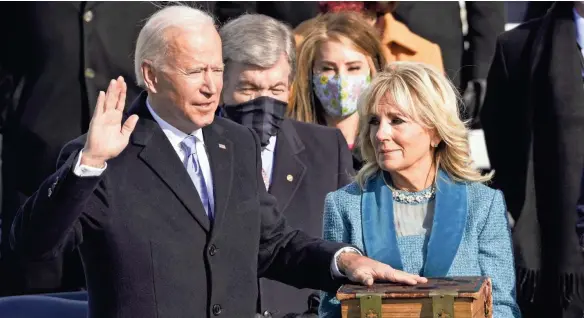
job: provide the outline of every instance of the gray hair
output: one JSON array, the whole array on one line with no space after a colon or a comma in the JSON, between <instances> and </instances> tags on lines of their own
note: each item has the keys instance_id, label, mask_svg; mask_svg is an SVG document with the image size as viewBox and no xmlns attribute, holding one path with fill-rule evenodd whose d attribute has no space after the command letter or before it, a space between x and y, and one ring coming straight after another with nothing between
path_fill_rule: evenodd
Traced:
<instances>
[{"instance_id":1,"label":"gray hair","mask_svg":"<svg viewBox=\"0 0 584 318\"><path fill-rule=\"evenodd\" d=\"M134 66L134 71L138 86L145 88L144 78L141 69L142 63L146 60L150 61L155 67L159 67L164 63L164 59L168 46L167 40L164 35L166 30L173 27L185 29L202 26L208 24L214 25L214 20L212 16L200 10L184 5L172 5L164 8L158 11L150 17L140 32L136 44Z\"/></svg>"},{"instance_id":2,"label":"gray hair","mask_svg":"<svg viewBox=\"0 0 584 318\"><path fill-rule=\"evenodd\" d=\"M296 66L296 54L295 43L291 28L285 24L265 15L255 14L245 14L229 22L222 27L219 32L222 39L224 64L226 69L229 67L229 62L234 62L251 65L263 68L269 68L276 64L283 53L286 55L290 68L290 74L289 79L291 84L294 77Z\"/></svg>"}]
</instances>

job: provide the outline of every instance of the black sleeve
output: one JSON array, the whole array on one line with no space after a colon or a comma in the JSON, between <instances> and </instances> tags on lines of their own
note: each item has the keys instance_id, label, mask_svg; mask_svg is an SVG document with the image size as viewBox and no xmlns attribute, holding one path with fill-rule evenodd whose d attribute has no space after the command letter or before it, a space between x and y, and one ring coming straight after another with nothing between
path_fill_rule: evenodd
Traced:
<instances>
[{"instance_id":1,"label":"black sleeve","mask_svg":"<svg viewBox=\"0 0 584 318\"><path fill-rule=\"evenodd\" d=\"M351 152L348 147L346 140L339 129L338 131L337 129L336 134L338 142L339 156L339 164L338 189L352 182L352 179L355 174L355 171L353 167L353 157Z\"/></svg>"},{"instance_id":2,"label":"black sleeve","mask_svg":"<svg viewBox=\"0 0 584 318\"><path fill-rule=\"evenodd\" d=\"M285 217L277 208L276 199L266 191L261 174L261 149L258 137L250 130L256 145L256 178L255 187L258 194L260 206L260 240L258 260L258 277L266 277L299 288L308 288L320 290L334 290L339 287L339 282L335 280L331 271L331 263L336 252L347 245L342 243L330 242L315 237L311 237L299 230L292 229L287 223Z\"/></svg>"},{"instance_id":3,"label":"black sleeve","mask_svg":"<svg viewBox=\"0 0 584 318\"><path fill-rule=\"evenodd\" d=\"M103 213L107 207L105 186L102 180L107 170L99 177L78 177L73 172L79 153L83 146L78 140L66 145L60 156L58 169L42 183L38 190L29 198L16 214L11 231L11 248L24 259L40 260L56 258L66 251L72 251L83 241L82 228L82 223L98 226L101 222L94 217ZM100 213L89 213L89 211L100 211Z\"/></svg>"},{"instance_id":4,"label":"black sleeve","mask_svg":"<svg viewBox=\"0 0 584 318\"><path fill-rule=\"evenodd\" d=\"M514 219L518 220L523 200L521 198L525 196L525 177L529 159L530 131L530 119L526 118L527 106L517 88L510 79L508 67L508 62L505 57L503 45L498 41L494 58L487 80L487 91L484 104L480 116L484 132L487 149L491 167L495 172L495 177L492 186L502 190L505 195L507 206Z\"/></svg>"},{"instance_id":5,"label":"black sleeve","mask_svg":"<svg viewBox=\"0 0 584 318\"><path fill-rule=\"evenodd\" d=\"M487 77L489 69L495 50L495 46L498 35L504 32L506 18L505 17L505 6L504 2L496 2L488 1L484 2L476 1L465 1L467 16L468 30L467 39L469 43L469 48L466 53L469 55L467 59L468 65L472 65L472 69L468 80L483 79Z\"/></svg>"}]
</instances>

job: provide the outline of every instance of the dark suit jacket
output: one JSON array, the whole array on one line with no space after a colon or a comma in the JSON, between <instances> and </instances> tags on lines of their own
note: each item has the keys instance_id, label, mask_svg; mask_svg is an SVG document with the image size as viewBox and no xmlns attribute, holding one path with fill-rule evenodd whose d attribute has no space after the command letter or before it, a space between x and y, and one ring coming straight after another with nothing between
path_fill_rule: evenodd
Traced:
<instances>
[{"instance_id":1,"label":"dark suit jacket","mask_svg":"<svg viewBox=\"0 0 584 318\"><path fill-rule=\"evenodd\" d=\"M302 288L333 290L338 287L331 274L330 268L333 255L343 245L312 238L300 231L290 228L278 210L275 198L266 192L262 177L259 140L252 131L225 119L218 118L203 130L213 177L215 203L214 222L207 217L195 187L172 146L145 106L146 94L142 94L130 111L139 115L140 119L127 148L117 157L109 161L107 169L101 177L77 177L72 171L78 152L83 145L83 137L70 143L63 149L58 170L47 179L17 214L13 228L13 247L19 256L34 260L49 259L76 247L80 249L86 274L91 317L155 317L160 318L201 317L217 315L224 317L250 317L255 314L258 295L257 276L271 278Z\"/></svg>"},{"instance_id":2,"label":"dark suit jacket","mask_svg":"<svg viewBox=\"0 0 584 318\"><path fill-rule=\"evenodd\" d=\"M272 181L269 191L277 200L280 212L281 210L292 227L301 229L309 235L321 237L324 200L327 193L334 191L350 182L353 174L351 154L344 138L338 129L285 119L281 124L277 137L272 175ZM317 313L318 299L318 292L309 290L299 290L293 287L268 279L260 279L261 291L260 313L270 312L273 317L280 317L290 313L303 313L314 309L313 313ZM310 302L312 308L308 308Z\"/></svg>"},{"instance_id":3,"label":"dark suit jacket","mask_svg":"<svg viewBox=\"0 0 584 318\"><path fill-rule=\"evenodd\" d=\"M503 34L499 37L487 84L487 94L481 115L490 162L495 172L494 187L502 189L509 210L516 222L513 231L517 267L518 301L526 317L582 317L584 294L584 263L576 229L577 221L576 205L579 197L584 159L584 95L581 59L576 40L576 30L572 12L573 2L557 2L544 17L525 23ZM578 306L573 315L563 309L569 307L570 301Z\"/></svg>"}]
</instances>

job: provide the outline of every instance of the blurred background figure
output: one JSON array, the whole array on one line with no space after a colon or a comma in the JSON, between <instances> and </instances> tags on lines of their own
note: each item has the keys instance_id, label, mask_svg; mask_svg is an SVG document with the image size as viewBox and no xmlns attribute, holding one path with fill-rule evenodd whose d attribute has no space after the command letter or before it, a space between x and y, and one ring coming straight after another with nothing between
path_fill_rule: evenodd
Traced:
<instances>
[{"instance_id":1,"label":"blurred background figure","mask_svg":"<svg viewBox=\"0 0 584 318\"><path fill-rule=\"evenodd\" d=\"M441 49L446 73L461 93L466 107L466 111L463 118L472 120L472 128L479 128L478 111L483 101L486 90L486 78L494 51L496 38L504 30L505 22L505 3L501 1L464 1L460 3L456 1L412 1L410 2L399 2L394 13L396 20L403 22L413 32L439 45ZM463 31L463 17L469 29ZM463 6L465 14L461 16L461 5Z\"/></svg>"},{"instance_id":2,"label":"blurred background figure","mask_svg":"<svg viewBox=\"0 0 584 318\"><path fill-rule=\"evenodd\" d=\"M77 252L66 255L57 255L54 259L35 262L20 263L15 255L11 255L8 236L13 217L19 207L54 169L59 152L64 143L86 132L98 92L106 89L110 79L122 76L127 79L128 88L126 105L130 105L141 90L135 84L133 65L133 52L137 35L143 23L157 8L154 2L3 2L0 6L0 37L5 44L0 52L0 69L6 72L10 79L9 87L3 88L2 119L2 177L3 181L2 230L0 249L0 294L10 294L76 290L84 287L84 276ZM212 10L211 3L204 3L203 9Z\"/></svg>"},{"instance_id":3,"label":"blurred background figure","mask_svg":"<svg viewBox=\"0 0 584 318\"><path fill-rule=\"evenodd\" d=\"M545 15L554 3L553 1L527 1L527 4L525 13L524 18L523 20L526 22L533 19L539 18Z\"/></svg>"},{"instance_id":4,"label":"blurred background figure","mask_svg":"<svg viewBox=\"0 0 584 318\"><path fill-rule=\"evenodd\" d=\"M584 260L582 253L584 218L577 206L583 197L582 179L584 164L584 94L583 83L584 61L584 6L582 2L556 2L542 17L533 19L502 34L497 41L495 54L489 73L485 103L481 113L481 120L484 128L488 153L495 176L492 186L501 189L505 196L508 210L516 221L513 232L517 271L517 296L524 317L567 317L581 318L584 314Z\"/></svg>"},{"instance_id":5,"label":"blurred background figure","mask_svg":"<svg viewBox=\"0 0 584 318\"><path fill-rule=\"evenodd\" d=\"M356 171L361 167L360 153L356 141L358 130L359 116L357 112L357 101L361 93L369 84L372 76L386 64L381 43L375 29L359 14L350 12L331 13L320 16L312 23L312 30L304 40L298 52L298 66L290 100L289 117L300 121L335 127L341 130L349 147L353 153L354 167Z\"/></svg>"},{"instance_id":6,"label":"blurred background figure","mask_svg":"<svg viewBox=\"0 0 584 318\"><path fill-rule=\"evenodd\" d=\"M234 19L243 14L248 13L255 13L269 16L289 25L290 27L294 28L303 22L316 16L319 12L319 2L315 1L236 1L215 1L214 8L215 17L221 26L230 20Z\"/></svg>"},{"instance_id":7,"label":"blurred background figure","mask_svg":"<svg viewBox=\"0 0 584 318\"><path fill-rule=\"evenodd\" d=\"M320 2L319 6L321 13L354 12L361 14L364 19L377 30L382 44L382 52L387 62L400 61L412 61L423 62L432 65L442 72L444 68L439 46L425 39L410 31L407 26L400 22L395 20L392 13L398 3L394 1L387 2L351 1L341 2L331 1L329 2ZM300 46L303 40L313 29L313 25L318 19L311 19L298 26L295 30L297 45Z\"/></svg>"}]
</instances>

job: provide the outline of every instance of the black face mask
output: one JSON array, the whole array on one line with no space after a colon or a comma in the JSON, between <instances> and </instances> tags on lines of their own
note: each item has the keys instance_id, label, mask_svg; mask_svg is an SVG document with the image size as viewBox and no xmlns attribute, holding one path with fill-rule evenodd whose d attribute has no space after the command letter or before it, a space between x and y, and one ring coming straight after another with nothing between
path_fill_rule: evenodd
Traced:
<instances>
[{"instance_id":1,"label":"black face mask","mask_svg":"<svg viewBox=\"0 0 584 318\"><path fill-rule=\"evenodd\" d=\"M228 118L242 125L253 129L259 136L262 148L268 145L270 137L277 135L281 123L285 115L287 107L287 103L275 99L270 97L263 96L244 103L233 105L223 105L223 112Z\"/></svg>"}]
</instances>

